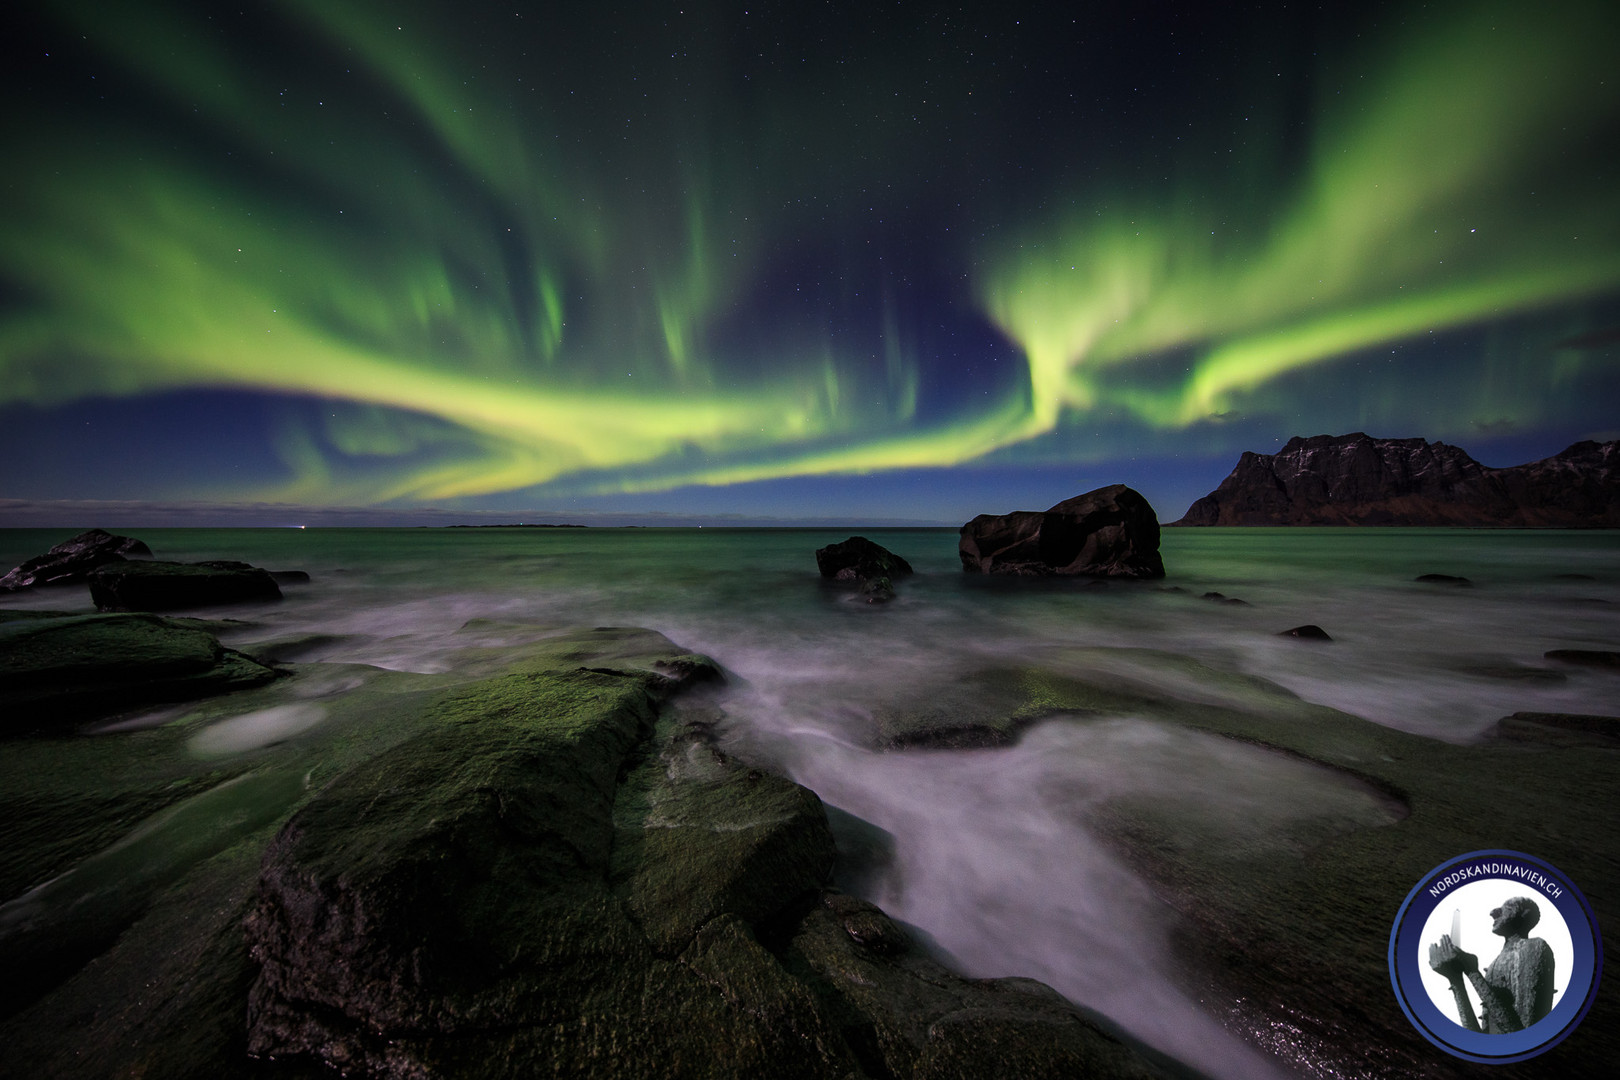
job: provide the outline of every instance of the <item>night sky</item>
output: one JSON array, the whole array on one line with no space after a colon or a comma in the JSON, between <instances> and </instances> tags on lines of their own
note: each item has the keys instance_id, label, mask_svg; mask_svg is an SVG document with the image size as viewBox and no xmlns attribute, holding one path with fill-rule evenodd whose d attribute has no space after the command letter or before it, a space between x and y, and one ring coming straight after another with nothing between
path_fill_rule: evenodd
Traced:
<instances>
[{"instance_id":1,"label":"night sky","mask_svg":"<svg viewBox=\"0 0 1620 1080\"><path fill-rule=\"evenodd\" d=\"M374 3L354 1L33 3L7 14L0 93L0 522L87 524L86 499L215 512L230 504L373 508L404 521L416 507L586 520L595 514L935 521L1044 506L1107 482L1131 483L1169 520L1214 486L1244 450L1270 451L1291 436L1355 431L1451 441L1489 465L1517 464L1620 429L1620 4L1597 3L1273 4Z\"/></svg>"}]
</instances>

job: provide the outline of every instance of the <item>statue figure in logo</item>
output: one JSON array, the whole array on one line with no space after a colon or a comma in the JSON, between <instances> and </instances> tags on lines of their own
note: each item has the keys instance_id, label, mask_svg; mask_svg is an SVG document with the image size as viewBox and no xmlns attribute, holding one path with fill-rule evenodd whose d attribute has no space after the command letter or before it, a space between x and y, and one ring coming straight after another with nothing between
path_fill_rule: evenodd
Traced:
<instances>
[{"instance_id":1,"label":"statue figure in logo","mask_svg":"<svg viewBox=\"0 0 1620 1080\"><path fill-rule=\"evenodd\" d=\"M1550 946L1542 939L1527 936L1541 916L1536 902L1528 897L1512 897L1491 912L1493 933L1505 938L1500 953L1481 974L1476 956L1459 948L1449 935L1443 935L1438 943L1429 947L1429 966L1449 980L1463 1027L1487 1033L1507 1033L1522 1030L1544 1018L1551 1010L1554 987L1554 958ZM1465 974L1481 1000L1481 1016L1477 1019L1462 980Z\"/></svg>"}]
</instances>

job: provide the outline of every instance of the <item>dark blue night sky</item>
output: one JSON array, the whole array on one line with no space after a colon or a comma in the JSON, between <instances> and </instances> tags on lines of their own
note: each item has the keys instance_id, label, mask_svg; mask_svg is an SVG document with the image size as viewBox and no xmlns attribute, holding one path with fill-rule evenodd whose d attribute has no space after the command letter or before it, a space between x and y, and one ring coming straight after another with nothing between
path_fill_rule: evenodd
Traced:
<instances>
[{"instance_id":1,"label":"dark blue night sky","mask_svg":"<svg viewBox=\"0 0 1620 1080\"><path fill-rule=\"evenodd\" d=\"M928 7L888 4L384 4L310 1L243 5L42 3L11 17L0 80L6 167L0 229L0 511L10 523L78 524L112 501L178 524L362 512L379 521L486 514L600 520L963 520L976 513L1045 506L1105 482L1137 486L1168 521L1217 483L1243 450L1269 451L1292 435L1352 432L1445 439L1490 465L1511 465L1620 432L1620 86L1611 61L1620 21L1613 3L1209 7L1171 4Z\"/></svg>"}]
</instances>

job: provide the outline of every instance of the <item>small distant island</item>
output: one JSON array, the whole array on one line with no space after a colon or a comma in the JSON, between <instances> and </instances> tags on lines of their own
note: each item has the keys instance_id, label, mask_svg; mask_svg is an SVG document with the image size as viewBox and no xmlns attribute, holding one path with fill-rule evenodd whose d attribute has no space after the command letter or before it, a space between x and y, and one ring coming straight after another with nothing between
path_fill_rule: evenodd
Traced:
<instances>
[{"instance_id":1,"label":"small distant island","mask_svg":"<svg viewBox=\"0 0 1620 1080\"><path fill-rule=\"evenodd\" d=\"M1620 528L1620 441L1580 441L1552 457L1513 467L1488 468L1459 448L1419 438L1378 439L1359 432L1337 436L1293 437L1277 454L1244 453L1234 469L1215 491L1193 503L1175 526L1365 525L1566 528Z\"/></svg>"}]
</instances>

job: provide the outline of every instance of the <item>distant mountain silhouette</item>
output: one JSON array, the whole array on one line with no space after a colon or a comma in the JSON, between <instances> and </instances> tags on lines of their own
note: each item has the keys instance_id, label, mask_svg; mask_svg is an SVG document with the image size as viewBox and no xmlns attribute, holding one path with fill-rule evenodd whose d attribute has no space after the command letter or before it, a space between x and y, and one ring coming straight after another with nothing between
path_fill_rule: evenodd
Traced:
<instances>
[{"instance_id":1,"label":"distant mountain silhouette","mask_svg":"<svg viewBox=\"0 0 1620 1080\"><path fill-rule=\"evenodd\" d=\"M1213 492L1195 502L1175 525L1371 525L1620 528L1620 442L1581 441L1550 458L1508 468L1486 468L1457 447L1420 438L1376 439L1360 432L1339 436L1294 437L1276 454L1245 452L1232 472Z\"/></svg>"}]
</instances>

